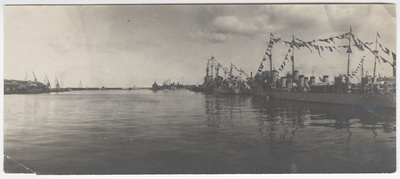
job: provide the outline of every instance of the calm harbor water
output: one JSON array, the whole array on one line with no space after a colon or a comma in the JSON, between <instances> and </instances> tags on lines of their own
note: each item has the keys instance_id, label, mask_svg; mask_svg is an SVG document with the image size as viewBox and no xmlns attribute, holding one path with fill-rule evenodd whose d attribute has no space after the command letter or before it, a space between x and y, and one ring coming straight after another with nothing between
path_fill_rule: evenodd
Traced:
<instances>
[{"instance_id":1,"label":"calm harbor water","mask_svg":"<svg viewBox=\"0 0 400 179\"><path fill-rule=\"evenodd\" d=\"M78 91L55 94L21 95L4 95L4 152L7 157L39 174L167 174L254 173L323 173L394 172L396 167L396 123L394 110L359 109L354 107L270 100L247 96L211 95L186 91L157 91L136 90L132 91ZM5 161L4 166L6 173L18 172Z\"/></svg>"}]
</instances>

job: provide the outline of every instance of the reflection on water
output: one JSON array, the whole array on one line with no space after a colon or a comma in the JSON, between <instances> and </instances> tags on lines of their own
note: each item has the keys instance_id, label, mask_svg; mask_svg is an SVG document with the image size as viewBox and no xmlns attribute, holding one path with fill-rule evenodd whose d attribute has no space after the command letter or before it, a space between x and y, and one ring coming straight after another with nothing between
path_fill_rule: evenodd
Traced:
<instances>
[{"instance_id":1,"label":"reflection on water","mask_svg":"<svg viewBox=\"0 0 400 179\"><path fill-rule=\"evenodd\" d=\"M396 160L395 150L396 130L395 111L364 108L273 100L267 100L250 96L213 95L180 91L105 91L91 92L86 91L49 95L5 95L4 114L4 141L5 155L39 174L121 174L144 173L284 173L379 172L395 172ZM18 172L9 163L5 162L5 172Z\"/></svg>"},{"instance_id":2,"label":"reflection on water","mask_svg":"<svg viewBox=\"0 0 400 179\"><path fill-rule=\"evenodd\" d=\"M264 142L264 149L271 158L269 162L275 162L283 165L281 169L269 171L273 173L288 172L305 172L309 173L318 172L390 172L395 170L395 111L386 109L374 109L373 111L360 107L343 106L275 100L269 100L245 97L231 96L225 96L218 98L207 98L205 108L208 118L208 126L220 131L226 128L231 128L236 126L234 113L239 109L241 113L247 111L239 108L242 106L251 105L250 112L256 114L253 120L257 126L254 130L259 134L259 138Z\"/></svg>"}]
</instances>

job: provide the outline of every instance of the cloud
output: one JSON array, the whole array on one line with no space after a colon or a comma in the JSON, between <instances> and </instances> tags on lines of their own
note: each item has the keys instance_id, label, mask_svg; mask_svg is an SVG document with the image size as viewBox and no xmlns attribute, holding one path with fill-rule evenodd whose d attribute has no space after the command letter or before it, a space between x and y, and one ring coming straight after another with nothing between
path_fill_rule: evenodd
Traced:
<instances>
[{"instance_id":1,"label":"cloud","mask_svg":"<svg viewBox=\"0 0 400 179\"><path fill-rule=\"evenodd\" d=\"M253 34L258 31L260 27L256 26L256 24L250 21L247 21L239 20L239 18L235 16L220 16L215 18L212 22L213 26L217 29L215 30L222 33L230 33L248 35Z\"/></svg>"},{"instance_id":2,"label":"cloud","mask_svg":"<svg viewBox=\"0 0 400 179\"><path fill-rule=\"evenodd\" d=\"M167 77L178 78L184 77L190 83L202 81L206 59L213 54L224 66L232 63L248 72L256 70L264 54L269 33L289 41L293 35L304 40L312 40L347 33L351 24L355 34L361 39L368 41L375 40L376 30L382 35L381 43L391 49L395 50L395 20L392 15L394 6L387 7L380 5L338 5L326 4L324 5L132 5L94 6L90 5L76 6L9 6L5 7L5 77L19 79L24 75L24 71L35 71L40 79L40 74L58 74L64 78L64 84L78 84L76 78L89 86L108 85L124 85L133 83L143 86L150 85L156 79L160 81ZM336 74L338 70L346 71L346 54L338 55L326 52L320 58L317 52L311 53L307 50L296 51L297 65L304 73L327 73ZM278 44L273 48L275 68L281 64L288 47L283 44ZM359 59L359 55L353 54L353 59ZM336 65L339 69L332 69ZM115 74L115 78L108 77Z\"/></svg>"}]
</instances>

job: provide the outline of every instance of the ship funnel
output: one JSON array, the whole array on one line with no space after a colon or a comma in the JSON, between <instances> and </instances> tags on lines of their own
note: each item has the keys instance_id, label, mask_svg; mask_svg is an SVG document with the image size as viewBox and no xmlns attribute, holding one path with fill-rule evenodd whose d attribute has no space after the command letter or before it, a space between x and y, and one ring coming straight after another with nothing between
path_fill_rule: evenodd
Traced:
<instances>
[{"instance_id":1,"label":"ship funnel","mask_svg":"<svg viewBox=\"0 0 400 179\"><path fill-rule=\"evenodd\" d=\"M281 77L281 84L282 88L286 88L287 86L287 78L285 77Z\"/></svg>"},{"instance_id":2,"label":"ship funnel","mask_svg":"<svg viewBox=\"0 0 400 179\"><path fill-rule=\"evenodd\" d=\"M298 84L300 87L304 87L305 86L304 83L304 75L299 75Z\"/></svg>"},{"instance_id":3,"label":"ship funnel","mask_svg":"<svg viewBox=\"0 0 400 179\"><path fill-rule=\"evenodd\" d=\"M327 84L329 83L329 76L328 75L324 75L323 78L323 82Z\"/></svg>"},{"instance_id":4,"label":"ship funnel","mask_svg":"<svg viewBox=\"0 0 400 179\"><path fill-rule=\"evenodd\" d=\"M276 83L277 81L277 71L276 70L272 70L272 83Z\"/></svg>"},{"instance_id":5,"label":"ship funnel","mask_svg":"<svg viewBox=\"0 0 400 179\"><path fill-rule=\"evenodd\" d=\"M287 78L287 83L286 84L287 88L291 89L292 87L292 78Z\"/></svg>"},{"instance_id":6,"label":"ship funnel","mask_svg":"<svg viewBox=\"0 0 400 179\"><path fill-rule=\"evenodd\" d=\"M346 84L345 77L345 76L340 75L337 77L335 77L334 84L336 93L342 93L346 91L346 89L344 88Z\"/></svg>"},{"instance_id":7,"label":"ship funnel","mask_svg":"<svg viewBox=\"0 0 400 179\"><path fill-rule=\"evenodd\" d=\"M315 76L311 76L310 79L310 85L315 85L316 84L315 80Z\"/></svg>"},{"instance_id":8,"label":"ship funnel","mask_svg":"<svg viewBox=\"0 0 400 179\"><path fill-rule=\"evenodd\" d=\"M294 81L292 82L297 82L299 79L299 72L300 71L296 70L294 71L293 72L293 79Z\"/></svg>"},{"instance_id":9,"label":"ship funnel","mask_svg":"<svg viewBox=\"0 0 400 179\"><path fill-rule=\"evenodd\" d=\"M304 77L304 85L307 87L309 87L309 78L308 77Z\"/></svg>"}]
</instances>

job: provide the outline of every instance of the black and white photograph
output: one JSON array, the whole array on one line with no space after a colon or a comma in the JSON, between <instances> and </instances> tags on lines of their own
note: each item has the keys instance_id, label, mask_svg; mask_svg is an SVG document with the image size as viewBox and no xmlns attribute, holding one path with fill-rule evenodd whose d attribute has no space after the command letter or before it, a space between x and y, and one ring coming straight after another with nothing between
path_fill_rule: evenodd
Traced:
<instances>
[{"instance_id":1,"label":"black and white photograph","mask_svg":"<svg viewBox=\"0 0 400 179\"><path fill-rule=\"evenodd\" d=\"M162 175L204 174L211 176L218 174L255 174L259 175L278 174L384 174L391 175L397 173L396 136L396 5L390 1L367 3L194 3L68 4L3 4L3 122L3 153L2 172L4 176L17 175Z\"/></svg>"}]
</instances>

